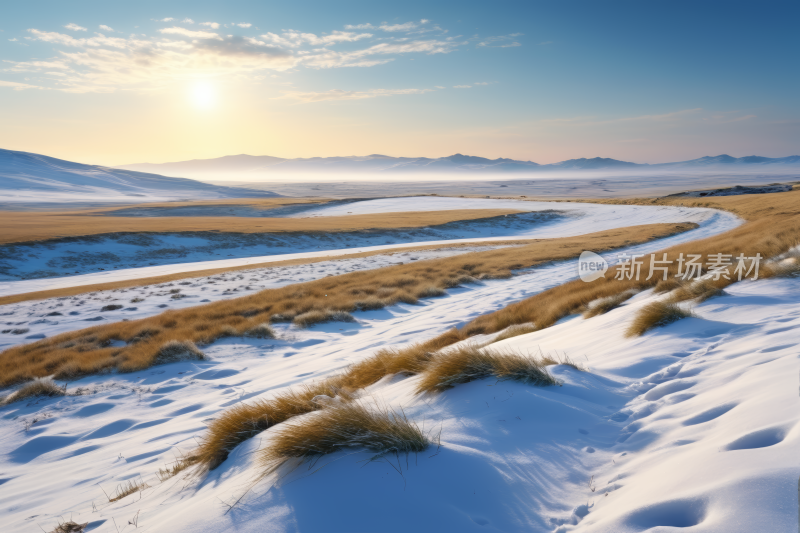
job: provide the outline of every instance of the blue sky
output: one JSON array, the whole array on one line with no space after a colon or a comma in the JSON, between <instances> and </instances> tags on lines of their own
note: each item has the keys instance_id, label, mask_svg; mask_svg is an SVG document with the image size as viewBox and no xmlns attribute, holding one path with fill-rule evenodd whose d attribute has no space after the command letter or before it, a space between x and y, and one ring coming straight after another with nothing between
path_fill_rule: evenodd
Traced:
<instances>
[{"instance_id":1,"label":"blue sky","mask_svg":"<svg viewBox=\"0 0 800 533\"><path fill-rule=\"evenodd\" d=\"M800 33L796 29L800 3L608 1L486 2L72 2L33 0L4 5L0 28L0 147L37 152L80 161L108 164L169 161L244 153L300 157L377 153L436 157L458 152L489 157L509 157L547 163L570 158L602 156L641 162L658 162L718 154L783 156L800 152L800 77L797 67Z\"/></svg>"}]
</instances>

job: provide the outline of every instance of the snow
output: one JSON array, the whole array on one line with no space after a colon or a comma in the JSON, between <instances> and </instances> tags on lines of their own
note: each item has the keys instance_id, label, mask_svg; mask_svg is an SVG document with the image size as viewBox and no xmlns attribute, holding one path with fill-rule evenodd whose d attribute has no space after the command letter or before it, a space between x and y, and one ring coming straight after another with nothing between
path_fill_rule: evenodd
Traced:
<instances>
[{"instance_id":1,"label":"snow","mask_svg":"<svg viewBox=\"0 0 800 533\"><path fill-rule=\"evenodd\" d=\"M733 228L742 221L733 215L710 209L663 206L628 206L579 203L561 203L461 198L405 197L324 206L289 216L344 216L351 214L466 209L517 209L525 214L490 219L456 222L425 228L319 233L240 234L196 232L192 233L92 236L36 243L8 244L0 247L0 295L4 295L170 274L295 259L321 257L404 247L422 244L431 245L465 242L489 242L502 240L568 237L638 224L695 222L703 226L692 234L692 238L699 238ZM209 257L226 257L232 258L209 261Z\"/></svg>"},{"instance_id":2,"label":"snow","mask_svg":"<svg viewBox=\"0 0 800 533\"><path fill-rule=\"evenodd\" d=\"M116 531L138 514L138 527L151 532L260 531L561 531L622 532L692 527L695 532L791 531L796 525L800 403L796 391L800 317L800 279L776 279L741 282L726 289L727 294L695 306L697 316L630 340L622 334L638 308L660 297L644 291L608 314L587 320L571 316L549 329L497 342L492 348L565 353L587 371L558 366L551 369L563 386L537 387L493 380L478 380L435 396L420 397L413 394L417 378L388 377L370 388L366 399L400 408L442 444L416 456L373 458L359 450L332 455L264 479L253 465L254 453L269 444L270 430L238 447L223 465L202 480L178 476L160 484L154 472L182 452L191 451L209 419L239 401L268 397L287 386L330 375L379 349L427 339L473 318L576 277L574 260L527 270L509 280L492 280L447 291L447 296L375 311L353 313L358 323L330 323L303 330L279 323L277 340L223 339L205 349L212 361L169 364L134 373L88 377L69 385L69 391L83 390L83 395L16 403L0 409L0 499L5 532L54 527L59 515L90 523L91 531ZM624 250L642 254L723 231L739 223L734 217L700 209L697 230ZM599 212L608 218L623 217L619 224L647 223L678 214L655 207L635 211ZM151 488L111 504L103 495L122 482L142 478ZM23 319L33 304L18 305L8 321ZM228 275L226 288L245 282ZM312 273L296 270L296 280ZM602 255L613 262L616 253Z\"/></svg>"},{"instance_id":3,"label":"snow","mask_svg":"<svg viewBox=\"0 0 800 533\"><path fill-rule=\"evenodd\" d=\"M360 258L343 258L304 264L232 271L185 280L94 292L71 297L55 297L0 306L0 350L16 344L102 323L139 319L161 313L168 309L180 309L214 301L240 297L260 291L356 271L380 268L413 261L433 259L506 247L501 245L471 246L388 253ZM78 277L54 281L65 284ZM22 282L18 285L36 286L31 282ZM109 305L119 307L112 310L102 310ZM47 288L55 287L48 283Z\"/></svg>"}]
</instances>

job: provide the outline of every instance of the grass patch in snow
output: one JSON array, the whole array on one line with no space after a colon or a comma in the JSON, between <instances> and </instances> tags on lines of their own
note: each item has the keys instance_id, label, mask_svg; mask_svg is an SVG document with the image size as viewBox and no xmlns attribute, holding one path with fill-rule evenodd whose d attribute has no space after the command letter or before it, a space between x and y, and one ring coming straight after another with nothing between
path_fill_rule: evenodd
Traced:
<instances>
[{"instance_id":1,"label":"grass patch in snow","mask_svg":"<svg viewBox=\"0 0 800 533\"><path fill-rule=\"evenodd\" d=\"M320 409L322 405L313 401L315 397L324 396L335 398L339 396L349 397L334 377L322 381L305 385L279 393L270 399L238 404L228 409L210 423L198 449L193 454L203 469L214 469L225 460L230 452L238 445L270 427L284 422L293 417Z\"/></svg>"},{"instance_id":2,"label":"grass patch in snow","mask_svg":"<svg viewBox=\"0 0 800 533\"><path fill-rule=\"evenodd\" d=\"M156 475L161 482L163 482L175 476L189 467L197 463L198 459L196 456L185 456L175 460L174 462L167 465L163 468L159 468Z\"/></svg>"},{"instance_id":3,"label":"grass patch in snow","mask_svg":"<svg viewBox=\"0 0 800 533\"><path fill-rule=\"evenodd\" d=\"M673 303L694 300L698 302L703 302L711 298L726 295L722 287L729 285L731 281L721 278L716 281L710 279L706 279L683 283L680 287L673 291L670 295L667 301Z\"/></svg>"},{"instance_id":4,"label":"grass patch in snow","mask_svg":"<svg viewBox=\"0 0 800 533\"><path fill-rule=\"evenodd\" d=\"M651 329L668 325L684 318L696 317L693 312L684 309L677 304L671 302L657 301L649 304L640 309L635 316L633 321L626 332L626 336L631 337L640 336Z\"/></svg>"},{"instance_id":5,"label":"grass patch in snow","mask_svg":"<svg viewBox=\"0 0 800 533\"><path fill-rule=\"evenodd\" d=\"M36 397L51 397L66 396L66 391L65 387L59 386L51 379L38 379L26 384L11 394L0 400L0 406Z\"/></svg>"},{"instance_id":6,"label":"grass patch in snow","mask_svg":"<svg viewBox=\"0 0 800 533\"><path fill-rule=\"evenodd\" d=\"M266 338L273 339L277 337L274 331L267 322L262 324L259 324L249 329L244 332L244 336L253 338L257 338L266 339Z\"/></svg>"},{"instance_id":7,"label":"grass patch in snow","mask_svg":"<svg viewBox=\"0 0 800 533\"><path fill-rule=\"evenodd\" d=\"M322 310L313 310L294 317L293 322L297 327L306 328L316 324L330 322L356 322L355 318L349 313L345 311L326 309Z\"/></svg>"},{"instance_id":8,"label":"grass patch in snow","mask_svg":"<svg viewBox=\"0 0 800 533\"><path fill-rule=\"evenodd\" d=\"M88 522L86 523L80 524L70 520L63 522L59 523L50 533L82 533L89 524Z\"/></svg>"},{"instance_id":9,"label":"grass patch in snow","mask_svg":"<svg viewBox=\"0 0 800 533\"><path fill-rule=\"evenodd\" d=\"M362 448L380 455L387 453L410 453L424 451L431 443L416 423L409 420L402 411L398 412L386 407L376 406L368 408L359 401L346 403L334 403L314 414L300 418L282 426L270 440L268 446L261 452L260 463L269 468L273 468L289 458L303 459L336 452L350 448Z\"/></svg>"},{"instance_id":10,"label":"grass patch in snow","mask_svg":"<svg viewBox=\"0 0 800 533\"><path fill-rule=\"evenodd\" d=\"M470 345L466 345L436 355L422 374L416 393L425 393L440 392L459 384L488 377L495 377L501 380L513 380L528 384L540 386L559 385L559 381L548 372L546 365L553 362L525 356L520 354L508 352L492 352Z\"/></svg>"},{"instance_id":11,"label":"grass patch in snow","mask_svg":"<svg viewBox=\"0 0 800 533\"><path fill-rule=\"evenodd\" d=\"M207 360L207 356L200 350L196 346L192 341L185 341L171 340L164 344L159 350L153 364L164 364L185 361L198 361Z\"/></svg>"},{"instance_id":12,"label":"grass patch in snow","mask_svg":"<svg viewBox=\"0 0 800 533\"><path fill-rule=\"evenodd\" d=\"M133 479L121 484L117 486L112 496L106 495L109 503L112 503L120 500L128 496L149 488L148 484L142 480L137 480Z\"/></svg>"},{"instance_id":13,"label":"grass patch in snow","mask_svg":"<svg viewBox=\"0 0 800 533\"><path fill-rule=\"evenodd\" d=\"M613 309L618 307L637 293L638 291L632 290L628 290L614 295L596 299L588 304L583 312L583 318L589 318L604 314Z\"/></svg>"}]
</instances>

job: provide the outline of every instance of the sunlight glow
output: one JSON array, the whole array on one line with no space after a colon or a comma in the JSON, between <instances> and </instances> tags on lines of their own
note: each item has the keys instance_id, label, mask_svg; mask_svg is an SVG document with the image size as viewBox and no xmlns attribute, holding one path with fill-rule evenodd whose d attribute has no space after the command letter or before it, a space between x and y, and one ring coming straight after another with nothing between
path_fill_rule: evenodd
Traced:
<instances>
[{"instance_id":1,"label":"sunlight glow","mask_svg":"<svg viewBox=\"0 0 800 533\"><path fill-rule=\"evenodd\" d=\"M202 109L211 109L216 103L216 92L214 86L208 82L196 82L191 90L191 100L195 107Z\"/></svg>"}]
</instances>

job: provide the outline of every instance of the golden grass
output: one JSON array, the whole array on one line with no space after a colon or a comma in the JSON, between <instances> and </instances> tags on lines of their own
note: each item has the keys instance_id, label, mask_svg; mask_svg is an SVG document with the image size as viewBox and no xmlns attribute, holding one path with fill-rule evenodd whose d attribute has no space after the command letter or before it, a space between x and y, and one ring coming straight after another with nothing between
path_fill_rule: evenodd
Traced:
<instances>
[{"instance_id":1,"label":"golden grass","mask_svg":"<svg viewBox=\"0 0 800 533\"><path fill-rule=\"evenodd\" d=\"M436 355L427 366L422 374L417 389L417 394L440 392L459 384L488 377L495 377L500 380L513 380L528 384L540 386L557 385L561 383L547 371L544 361L510 352L490 352L472 345L465 345Z\"/></svg>"},{"instance_id":2,"label":"golden grass","mask_svg":"<svg viewBox=\"0 0 800 533\"><path fill-rule=\"evenodd\" d=\"M628 290L615 295L599 298L589 303L583 312L584 319L604 314L613 309L618 307L637 293L638 291L632 290Z\"/></svg>"},{"instance_id":3,"label":"golden grass","mask_svg":"<svg viewBox=\"0 0 800 533\"><path fill-rule=\"evenodd\" d=\"M121 484L117 486L114 492L111 496L107 496L110 503L118 501L128 496L149 488L148 484L142 480L137 480L133 479Z\"/></svg>"},{"instance_id":4,"label":"golden grass","mask_svg":"<svg viewBox=\"0 0 800 533\"><path fill-rule=\"evenodd\" d=\"M345 311L325 309L321 310L315 309L299 315L295 316L292 322L297 326L302 328L306 328L316 324L330 322L356 322L355 318L349 313Z\"/></svg>"},{"instance_id":5,"label":"golden grass","mask_svg":"<svg viewBox=\"0 0 800 533\"><path fill-rule=\"evenodd\" d=\"M263 431L290 418L317 410L323 407L323 403L314 403L314 398L324 396L331 398L342 397L349 399L348 393L338 385L336 378L316 382L282 392L268 400L258 400L247 404L243 403L233 406L211 422L197 450L193 453L202 469L214 469L226 459L228 455L236 446Z\"/></svg>"},{"instance_id":6,"label":"golden grass","mask_svg":"<svg viewBox=\"0 0 800 533\"><path fill-rule=\"evenodd\" d=\"M722 287L726 286L732 282L721 277L717 282L710 279L706 279L682 283L680 287L669 294L668 302L675 303L693 300L699 303L707 300L711 298L724 295L725 293Z\"/></svg>"},{"instance_id":7,"label":"golden grass","mask_svg":"<svg viewBox=\"0 0 800 533\"><path fill-rule=\"evenodd\" d=\"M58 385L51 379L38 379L26 384L16 391L0 400L0 406L36 397L54 397L66 395L66 388Z\"/></svg>"},{"instance_id":8,"label":"golden grass","mask_svg":"<svg viewBox=\"0 0 800 533\"><path fill-rule=\"evenodd\" d=\"M492 343L497 342L518 336L526 334L531 333L537 330L535 326L531 324L523 324L519 325L514 325L509 327L505 329L497 336L493 339Z\"/></svg>"},{"instance_id":9,"label":"golden grass","mask_svg":"<svg viewBox=\"0 0 800 533\"><path fill-rule=\"evenodd\" d=\"M415 262L373 270L356 272L263 291L240 298L214 302L196 307L167 311L159 315L138 320L118 322L65 333L25 345L14 346L0 353L0 386L6 386L49 375L65 379L114 370L126 372L144 369L157 362L160 351L170 340L204 345L224 336L246 335L252 328L279 318L289 320L314 310L325 310L351 312L361 309L371 309L402 302L412 303L431 292L431 287L444 288L478 279L510 275L510 270L530 267L546 262L577 257L585 248L602 251L663 237L691 229L693 224L653 224L600 232L577 237L538 240L525 246L469 253L454 257ZM125 346L112 346L113 341L125 341Z\"/></svg>"},{"instance_id":10,"label":"golden grass","mask_svg":"<svg viewBox=\"0 0 800 533\"><path fill-rule=\"evenodd\" d=\"M245 337L265 339L273 339L277 337L273 329L266 323L262 323L264 324L259 324L245 331L244 334Z\"/></svg>"},{"instance_id":11,"label":"golden grass","mask_svg":"<svg viewBox=\"0 0 800 533\"><path fill-rule=\"evenodd\" d=\"M362 448L379 455L389 453L411 453L424 451L429 445L430 441L417 424L409 420L404 413L395 411L385 406L376 405L369 408L357 401L345 403L333 403L318 412L305 416L283 425L270 439L269 444L260 454L259 461L266 468L273 469L284 461L291 458L308 458L354 448Z\"/></svg>"},{"instance_id":12,"label":"golden grass","mask_svg":"<svg viewBox=\"0 0 800 533\"><path fill-rule=\"evenodd\" d=\"M339 216L299 218L217 217L128 217L96 216L40 212L0 212L0 225L4 230L0 237L0 244L40 241L60 238L117 233L161 233L222 231L232 233L340 232L362 230L404 228L416 228L460 221L494 217L523 212L510 209L461 209L457 210L363 214Z\"/></svg>"},{"instance_id":13,"label":"golden grass","mask_svg":"<svg viewBox=\"0 0 800 533\"><path fill-rule=\"evenodd\" d=\"M167 480L175 476L189 467L197 463L197 457L193 456L185 456L177 459L173 462L158 470L155 474L162 483Z\"/></svg>"},{"instance_id":14,"label":"golden grass","mask_svg":"<svg viewBox=\"0 0 800 533\"><path fill-rule=\"evenodd\" d=\"M688 318L696 316L692 312L684 309L677 304L671 302L657 301L649 304L638 311L626 332L627 337L639 336L651 329L668 325L684 318Z\"/></svg>"}]
</instances>

